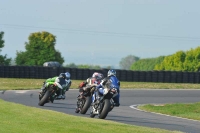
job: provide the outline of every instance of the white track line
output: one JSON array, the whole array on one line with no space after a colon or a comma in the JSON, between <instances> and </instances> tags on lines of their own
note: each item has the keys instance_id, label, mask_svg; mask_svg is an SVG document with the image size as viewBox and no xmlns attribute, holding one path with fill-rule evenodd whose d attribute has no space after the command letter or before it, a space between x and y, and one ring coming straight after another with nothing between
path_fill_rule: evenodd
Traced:
<instances>
[{"instance_id":1,"label":"white track line","mask_svg":"<svg viewBox=\"0 0 200 133\"><path fill-rule=\"evenodd\" d=\"M14 92L17 93L25 93L30 90L18 90Z\"/></svg>"},{"instance_id":2,"label":"white track line","mask_svg":"<svg viewBox=\"0 0 200 133\"><path fill-rule=\"evenodd\" d=\"M133 105L129 106L130 108L143 112L156 114L170 117L182 119L187 120L198 122L200 122L199 120L195 120L181 117L173 116L159 113L154 112L150 112L143 110L137 108L137 106L141 105L143 104L139 104L137 105Z\"/></svg>"}]
</instances>

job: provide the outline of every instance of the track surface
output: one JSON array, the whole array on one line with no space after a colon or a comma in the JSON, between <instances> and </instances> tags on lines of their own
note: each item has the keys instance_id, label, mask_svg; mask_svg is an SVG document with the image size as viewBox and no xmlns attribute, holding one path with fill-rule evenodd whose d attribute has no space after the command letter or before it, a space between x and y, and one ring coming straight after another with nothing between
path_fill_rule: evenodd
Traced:
<instances>
[{"instance_id":1,"label":"track surface","mask_svg":"<svg viewBox=\"0 0 200 133\"><path fill-rule=\"evenodd\" d=\"M200 90L131 90L121 89L121 106L115 108L110 112L106 118L108 120L134 125L150 127L156 128L160 128L170 130L175 130L190 133L200 133L200 121L196 121L185 119L168 116L145 112L134 109L132 105L144 104L155 103L159 104L166 103L189 103L200 102ZM76 98L78 94L78 90L69 90L66 94L66 100L55 100L54 103L47 103L42 107L38 105L38 94L39 90L30 90L28 91L0 91L0 98L7 101L18 103L25 105L44 109L53 110L73 115L85 117L89 117L89 110L85 115L79 114L74 113L76 105ZM97 117L94 118L98 119Z\"/></svg>"}]
</instances>

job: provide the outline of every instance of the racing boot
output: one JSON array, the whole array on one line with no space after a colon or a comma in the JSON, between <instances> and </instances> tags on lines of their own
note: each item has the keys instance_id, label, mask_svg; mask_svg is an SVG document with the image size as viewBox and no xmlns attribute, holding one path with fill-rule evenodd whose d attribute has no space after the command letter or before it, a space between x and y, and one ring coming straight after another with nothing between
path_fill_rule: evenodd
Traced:
<instances>
[{"instance_id":1,"label":"racing boot","mask_svg":"<svg viewBox=\"0 0 200 133\"><path fill-rule=\"evenodd\" d=\"M65 92L67 91L63 90L62 91L62 97L60 98L65 99Z\"/></svg>"},{"instance_id":2,"label":"racing boot","mask_svg":"<svg viewBox=\"0 0 200 133\"><path fill-rule=\"evenodd\" d=\"M56 95L54 94L50 96L50 100L52 104L53 103Z\"/></svg>"},{"instance_id":3,"label":"racing boot","mask_svg":"<svg viewBox=\"0 0 200 133\"><path fill-rule=\"evenodd\" d=\"M46 81L45 83L44 81L40 91L41 92L45 89L46 85Z\"/></svg>"},{"instance_id":4,"label":"racing boot","mask_svg":"<svg viewBox=\"0 0 200 133\"><path fill-rule=\"evenodd\" d=\"M62 89L58 90L58 94L57 99L62 99L62 90L60 90Z\"/></svg>"},{"instance_id":5,"label":"racing boot","mask_svg":"<svg viewBox=\"0 0 200 133\"><path fill-rule=\"evenodd\" d=\"M45 88L45 86L43 85L40 90L40 93L42 93Z\"/></svg>"},{"instance_id":6,"label":"racing boot","mask_svg":"<svg viewBox=\"0 0 200 133\"><path fill-rule=\"evenodd\" d=\"M114 103L115 108L116 107L119 107L120 105L120 103Z\"/></svg>"},{"instance_id":7,"label":"racing boot","mask_svg":"<svg viewBox=\"0 0 200 133\"><path fill-rule=\"evenodd\" d=\"M117 96L113 98L114 102L114 105L115 107L119 107L120 105L119 99L119 95L117 95Z\"/></svg>"},{"instance_id":8,"label":"racing boot","mask_svg":"<svg viewBox=\"0 0 200 133\"><path fill-rule=\"evenodd\" d=\"M80 111L81 110L77 107L75 111L75 113L79 113Z\"/></svg>"}]
</instances>

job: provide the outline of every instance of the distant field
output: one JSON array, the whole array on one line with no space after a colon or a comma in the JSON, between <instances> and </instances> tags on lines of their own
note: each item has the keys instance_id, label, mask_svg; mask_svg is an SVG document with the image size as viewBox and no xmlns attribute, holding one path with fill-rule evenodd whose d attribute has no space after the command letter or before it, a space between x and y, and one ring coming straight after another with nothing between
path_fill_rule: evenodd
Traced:
<instances>
[{"instance_id":1,"label":"distant field","mask_svg":"<svg viewBox=\"0 0 200 133\"><path fill-rule=\"evenodd\" d=\"M144 82L121 82L121 88L124 89L200 89L200 84L182 83L162 83ZM16 90L33 89L37 89L41 88L42 85L45 80L46 79L30 79L12 78L0 78L1 83L0 88L0 90ZM76 89L78 86L83 80L72 80L72 84L70 88L71 89Z\"/></svg>"}]
</instances>

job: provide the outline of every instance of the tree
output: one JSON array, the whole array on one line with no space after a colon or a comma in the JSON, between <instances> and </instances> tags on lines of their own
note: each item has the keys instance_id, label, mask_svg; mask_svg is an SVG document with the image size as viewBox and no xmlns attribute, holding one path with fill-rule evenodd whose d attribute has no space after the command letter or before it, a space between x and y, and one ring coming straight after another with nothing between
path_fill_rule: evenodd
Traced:
<instances>
[{"instance_id":1,"label":"tree","mask_svg":"<svg viewBox=\"0 0 200 133\"><path fill-rule=\"evenodd\" d=\"M38 32L30 34L29 38L28 38L29 40L30 41L25 43L25 47L26 51L17 51L15 61L17 65L33 65L42 66L43 64L44 63L50 61L56 61L60 63L61 64L63 64L65 58L61 57L61 53L59 51L55 50L56 37L50 33L45 31L43 32Z\"/></svg>"},{"instance_id":2,"label":"tree","mask_svg":"<svg viewBox=\"0 0 200 133\"><path fill-rule=\"evenodd\" d=\"M71 64L67 64L65 67L73 68L77 68L76 64L74 63L69 63Z\"/></svg>"},{"instance_id":3,"label":"tree","mask_svg":"<svg viewBox=\"0 0 200 133\"><path fill-rule=\"evenodd\" d=\"M191 72L198 71L200 70L200 47L197 47L197 48L189 50L185 52L183 51L179 51L172 55L165 57L165 58L161 64L156 65L155 69L158 70L163 70L180 71L187 71Z\"/></svg>"},{"instance_id":4,"label":"tree","mask_svg":"<svg viewBox=\"0 0 200 133\"><path fill-rule=\"evenodd\" d=\"M189 50L190 51L186 51L186 55L184 65L184 70L187 71L191 71L191 72L195 71L199 71L200 67L200 47L197 47L197 48Z\"/></svg>"},{"instance_id":5,"label":"tree","mask_svg":"<svg viewBox=\"0 0 200 133\"><path fill-rule=\"evenodd\" d=\"M11 58L7 58L7 53L6 55L2 56L4 55L0 55L0 65L10 65L12 59ZM6 41L3 40L4 32L0 32L0 51L1 53L3 46L4 48L4 42Z\"/></svg>"},{"instance_id":6,"label":"tree","mask_svg":"<svg viewBox=\"0 0 200 133\"><path fill-rule=\"evenodd\" d=\"M79 68L86 69L101 69L101 67L97 65L89 65L85 64L81 64L76 66Z\"/></svg>"},{"instance_id":7,"label":"tree","mask_svg":"<svg viewBox=\"0 0 200 133\"><path fill-rule=\"evenodd\" d=\"M72 63L65 65L65 67L74 68L88 69L100 69L102 68L98 65L91 65L83 64L77 65L73 63Z\"/></svg>"},{"instance_id":8,"label":"tree","mask_svg":"<svg viewBox=\"0 0 200 133\"><path fill-rule=\"evenodd\" d=\"M162 56L160 56L156 58L151 58L141 59L136 62L132 64L130 69L133 70L145 71L149 71L154 70L154 69L156 65L161 63L164 59L166 57Z\"/></svg>"},{"instance_id":9,"label":"tree","mask_svg":"<svg viewBox=\"0 0 200 133\"><path fill-rule=\"evenodd\" d=\"M139 60L139 57L133 55L129 55L121 59L120 64L119 64L121 69L130 70L131 65L135 62Z\"/></svg>"},{"instance_id":10,"label":"tree","mask_svg":"<svg viewBox=\"0 0 200 133\"><path fill-rule=\"evenodd\" d=\"M175 53L175 54L167 56L164 58L163 62L160 62L162 63L156 65L155 68L155 70L164 70L179 71L184 70L184 63L186 55L187 54L183 51L179 51Z\"/></svg>"}]
</instances>

